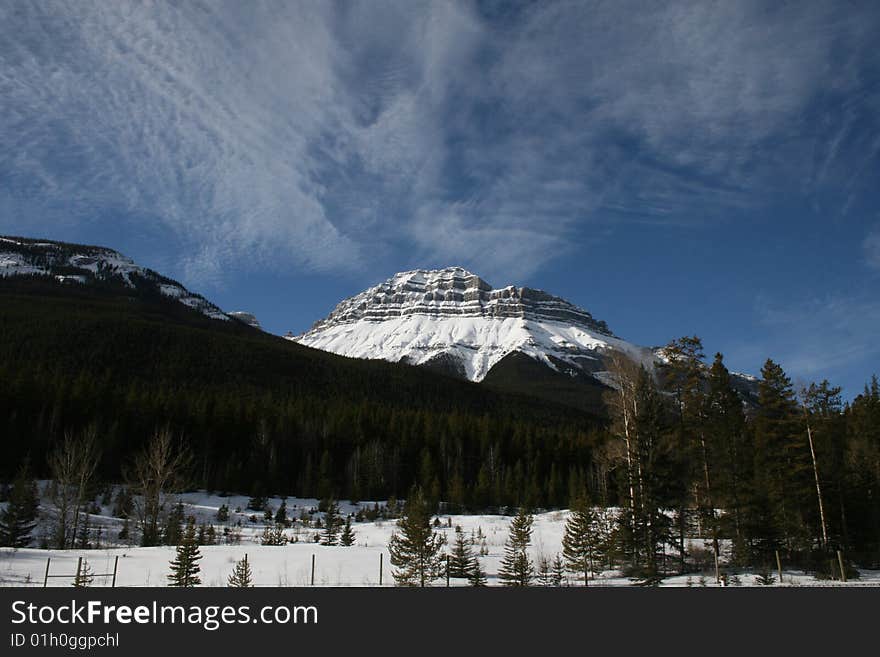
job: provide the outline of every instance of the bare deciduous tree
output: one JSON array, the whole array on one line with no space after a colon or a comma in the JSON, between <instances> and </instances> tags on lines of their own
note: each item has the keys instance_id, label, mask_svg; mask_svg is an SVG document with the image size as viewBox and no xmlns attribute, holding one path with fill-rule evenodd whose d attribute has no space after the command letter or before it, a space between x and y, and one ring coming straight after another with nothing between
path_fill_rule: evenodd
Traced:
<instances>
[{"instance_id":1,"label":"bare deciduous tree","mask_svg":"<svg viewBox=\"0 0 880 657\"><path fill-rule=\"evenodd\" d=\"M131 470L126 474L130 486L137 496L135 504L142 533L142 546L159 544L160 520L165 507L164 495L182 490L192 460L191 453L173 435L170 429L165 428L156 431L147 445L135 458Z\"/></svg>"},{"instance_id":2,"label":"bare deciduous tree","mask_svg":"<svg viewBox=\"0 0 880 657\"><path fill-rule=\"evenodd\" d=\"M54 542L57 548L62 549L72 546L78 531L80 518L85 501L85 496L99 463L99 452L97 444L97 429L91 426L78 436L66 432L62 443L49 455L48 464L54 483L52 490L52 500L56 507L58 514L54 534Z\"/></svg>"},{"instance_id":3,"label":"bare deciduous tree","mask_svg":"<svg viewBox=\"0 0 880 657\"><path fill-rule=\"evenodd\" d=\"M636 512L636 488L642 486L638 463L634 457L636 450L635 418L638 412L635 390L638 371L637 365L622 352L614 350L605 358L612 390L605 394L605 400L609 407L618 434L623 438L627 476L629 510L634 522Z\"/></svg>"}]
</instances>

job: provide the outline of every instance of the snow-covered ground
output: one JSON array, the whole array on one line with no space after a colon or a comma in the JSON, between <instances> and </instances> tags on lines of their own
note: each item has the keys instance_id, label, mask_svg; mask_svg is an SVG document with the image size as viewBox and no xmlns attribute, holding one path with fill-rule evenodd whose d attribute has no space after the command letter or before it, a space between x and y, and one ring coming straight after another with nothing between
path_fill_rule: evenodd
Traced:
<instances>
[{"instance_id":1,"label":"snow-covered ground","mask_svg":"<svg viewBox=\"0 0 880 657\"><path fill-rule=\"evenodd\" d=\"M201 577L203 586L224 586L236 560L247 554L256 586L310 586L312 556L315 560L314 586L378 586L380 565L383 560L383 586L394 586L387 550L388 540L396 528L395 520L353 522L357 543L350 547L319 545L313 539L321 530L297 520L285 533L292 542L282 546L262 546L259 539L266 525L261 514L245 509L249 499L244 496L223 496L194 492L181 495L186 515L215 526L218 544L201 546ZM117 537L123 521L109 515L110 507L102 507L102 513L90 516L95 542L100 541L102 547L88 550L0 549L0 586L42 586L48 558L50 575L70 575L49 578L48 586L70 586L79 556L87 560L93 573L110 573L118 556L117 586L166 586L169 563L176 553L173 546L143 548L121 544ZM440 515L437 530L447 536L449 547L454 543L456 525L461 526L467 536L475 536L475 553L485 544L486 555L480 559L491 586L498 584L497 576L511 517L498 515ZM551 560L560 552L567 511L552 511L535 515L531 553L536 563L543 556ZM299 519L301 513L313 520L323 515L317 512L318 500L286 498L288 517ZM670 586L714 586L712 575L708 573L669 577L662 584ZM784 572L783 585L841 585L837 582L821 582L799 571ZM593 584L619 586L633 583L612 570L597 577ZM863 571L860 578L848 585L880 585L880 571ZM340 505L343 514L356 513L359 508L372 508L375 502L344 503ZM217 511L224 503L230 510L229 521L216 521ZM225 544L224 528L241 535L237 543ZM755 573L739 573L743 586L755 585ZM97 577L93 586L110 586L110 577ZM277 511L282 498L269 498L269 505ZM49 529L43 525L35 532L37 540ZM572 576L569 585L582 585L582 581ZM452 579L451 585L466 585L466 581ZM702 541L694 541L694 547L702 547ZM438 580L434 585L445 585L445 580Z\"/></svg>"}]
</instances>

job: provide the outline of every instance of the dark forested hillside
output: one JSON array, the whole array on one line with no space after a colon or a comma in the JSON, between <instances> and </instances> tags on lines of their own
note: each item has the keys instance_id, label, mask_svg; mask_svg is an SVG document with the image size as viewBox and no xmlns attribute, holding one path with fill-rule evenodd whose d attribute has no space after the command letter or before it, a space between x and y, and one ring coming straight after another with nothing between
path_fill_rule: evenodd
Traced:
<instances>
[{"instance_id":1,"label":"dark forested hillside","mask_svg":"<svg viewBox=\"0 0 880 657\"><path fill-rule=\"evenodd\" d=\"M442 500L456 510L566 506L576 500L619 509L613 531L596 535L598 554L648 582L670 571L684 572L693 558L691 539L702 538L720 563L723 547L732 564L769 568L777 559L828 575L845 563L880 564L880 385L875 377L849 405L827 380L796 391L780 365L767 359L755 396L747 404L719 354L707 365L699 338L680 338L664 348L668 361L652 374L613 351L608 358L614 388L584 390L585 402L576 399L577 389L533 369L529 361L513 358L481 385L422 368L339 357L269 335L238 321L214 319L153 291L103 280L91 285L60 283L47 275L0 278L0 477L9 481L24 462L36 474L47 475L47 459L67 436L94 435L100 457L99 479L117 482L156 433L166 429L180 438L193 456L188 484L213 490L326 498L377 499L406 496L416 484L434 507ZM603 418L574 407L596 408L603 403Z\"/></svg>"},{"instance_id":2,"label":"dark forested hillside","mask_svg":"<svg viewBox=\"0 0 880 657\"><path fill-rule=\"evenodd\" d=\"M565 504L569 486L582 482L590 466L590 446L599 423L594 416L545 401L499 392L417 368L374 361L356 361L306 348L233 321L212 320L169 299L118 286L59 284L46 277L0 278L0 426L3 452L2 475L8 479L27 456L38 473L43 471L46 455L65 433L96 426L102 450L101 471L106 479L120 479L124 465L159 426L181 434L196 456L192 483L214 489L272 491L309 496L384 497L404 494L415 481L421 483L436 496L461 504Z\"/></svg>"}]
</instances>

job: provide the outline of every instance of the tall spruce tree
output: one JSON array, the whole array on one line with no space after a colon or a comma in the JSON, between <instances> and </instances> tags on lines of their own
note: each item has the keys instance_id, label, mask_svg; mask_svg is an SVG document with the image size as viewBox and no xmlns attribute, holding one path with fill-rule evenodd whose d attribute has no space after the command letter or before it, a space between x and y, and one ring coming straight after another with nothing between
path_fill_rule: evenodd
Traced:
<instances>
[{"instance_id":1,"label":"tall spruce tree","mask_svg":"<svg viewBox=\"0 0 880 657\"><path fill-rule=\"evenodd\" d=\"M845 446L843 450L843 465L840 485L841 491L838 501L839 513L846 516L841 522L842 530L842 541L849 552L864 561L880 562L880 381L875 374L845 412Z\"/></svg>"},{"instance_id":2,"label":"tall spruce tree","mask_svg":"<svg viewBox=\"0 0 880 657\"><path fill-rule=\"evenodd\" d=\"M18 548L27 546L36 523L38 507L38 500L36 484L29 474L27 462L19 470L12 487L7 505L0 514L0 546Z\"/></svg>"},{"instance_id":3,"label":"tall spruce tree","mask_svg":"<svg viewBox=\"0 0 880 657\"><path fill-rule=\"evenodd\" d=\"M499 570L499 578L506 586L529 586L534 576L534 565L528 553L528 549L531 541L533 517L523 506L511 523L508 540L505 545L504 555Z\"/></svg>"},{"instance_id":4,"label":"tall spruce tree","mask_svg":"<svg viewBox=\"0 0 880 657\"><path fill-rule=\"evenodd\" d=\"M175 559L170 562L169 587L192 587L201 584L199 562L202 558L196 537L196 529L194 519L190 519L183 535L181 543L177 547Z\"/></svg>"},{"instance_id":5,"label":"tall spruce tree","mask_svg":"<svg viewBox=\"0 0 880 657\"><path fill-rule=\"evenodd\" d=\"M445 563L442 548L445 542L443 536L433 530L430 523L431 516L429 507L421 491L417 490L410 495L406 503L405 515L397 521L398 531L392 534L388 545L391 563L394 568L393 575L398 586L413 586L426 587L442 575Z\"/></svg>"},{"instance_id":6,"label":"tall spruce tree","mask_svg":"<svg viewBox=\"0 0 880 657\"><path fill-rule=\"evenodd\" d=\"M487 586L488 582L486 575L479 558L475 556L472 568L468 575L468 582L471 587L480 587Z\"/></svg>"},{"instance_id":7,"label":"tall spruce tree","mask_svg":"<svg viewBox=\"0 0 880 657\"><path fill-rule=\"evenodd\" d=\"M449 564L449 576L455 578L468 578L474 567L475 559L470 541L465 535L460 526L456 526L455 531L455 541L450 555Z\"/></svg>"},{"instance_id":8,"label":"tall spruce tree","mask_svg":"<svg viewBox=\"0 0 880 657\"><path fill-rule=\"evenodd\" d=\"M637 503L634 513L619 515L619 539L630 556L634 574L653 583L660 575L660 556L663 552L664 545L670 543L670 520L665 510L674 506L678 498L678 483L674 481L677 468L676 440L674 432L670 430L663 399L650 374L642 367L639 372L633 394L635 412L632 432L634 437L635 453L633 457L640 482L637 493Z\"/></svg>"},{"instance_id":9,"label":"tall spruce tree","mask_svg":"<svg viewBox=\"0 0 880 657\"><path fill-rule=\"evenodd\" d=\"M355 543L355 534L351 525L351 517L347 516L342 532L341 532L339 541L340 545L347 547L353 546Z\"/></svg>"},{"instance_id":10,"label":"tall spruce tree","mask_svg":"<svg viewBox=\"0 0 880 657\"><path fill-rule=\"evenodd\" d=\"M717 352L707 378L709 387L705 404L707 433L713 438L717 463L714 487L718 504L726 509L727 513L718 520L718 532L724 531L733 537L732 556L735 563L743 565L748 561L749 548L745 517L752 472L753 456L747 430L742 400L732 386L730 374L723 362L723 355Z\"/></svg>"},{"instance_id":11,"label":"tall spruce tree","mask_svg":"<svg viewBox=\"0 0 880 657\"><path fill-rule=\"evenodd\" d=\"M582 498L576 502L566 522L562 543L563 551L562 555L568 570L583 577L584 585L589 585L589 580L595 571L595 561L598 544L595 529L595 518L592 510Z\"/></svg>"},{"instance_id":12,"label":"tall spruce tree","mask_svg":"<svg viewBox=\"0 0 880 657\"><path fill-rule=\"evenodd\" d=\"M338 541L340 522L339 508L337 502L331 498L328 503L324 518L324 524L323 535L320 543L327 546L332 545L336 545Z\"/></svg>"},{"instance_id":13,"label":"tall spruce tree","mask_svg":"<svg viewBox=\"0 0 880 657\"><path fill-rule=\"evenodd\" d=\"M704 352L701 339L697 336L686 336L670 342L663 350L667 360L659 368L663 386L674 397L677 422L675 433L675 458L669 461L674 470L669 472L668 484L675 499L680 572L685 572L685 541L692 496L698 511L697 519L702 526L708 524L714 527L709 458L704 414L705 388L703 373ZM714 545L718 547L717 533L713 533Z\"/></svg>"},{"instance_id":14,"label":"tall spruce tree","mask_svg":"<svg viewBox=\"0 0 880 657\"><path fill-rule=\"evenodd\" d=\"M754 427L755 435L755 469L756 479L753 493L757 496L752 507L756 510L755 532L758 538L758 561L772 561L774 550L781 548L790 552L809 543L810 535L804 520L804 510L808 503L812 509L811 488L812 470L809 460L809 448L800 431L800 415L791 382L780 365L768 359L761 371L762 377L759 383L758 409Z\"/></svg>"}]
</instances>

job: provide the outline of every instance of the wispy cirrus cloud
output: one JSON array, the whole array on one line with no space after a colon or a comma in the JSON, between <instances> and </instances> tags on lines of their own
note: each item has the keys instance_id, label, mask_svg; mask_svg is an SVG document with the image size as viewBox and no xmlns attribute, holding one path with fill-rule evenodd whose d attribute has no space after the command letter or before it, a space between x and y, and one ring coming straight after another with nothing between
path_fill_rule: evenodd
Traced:
<instances>
[{"instance_id":1,"label":"wispy cirrus cloud","mask_svg":"<svg viewBox=\"0 0 880 657\"><path fill-rule=\"evenodd\" d=\"M0 180L6 189L0 204L2 226L61 220L84 221L110 216L169 236L183 255L181 266L191 280L222 281L228 267L273 266L312 270L386 270L386 264L461 263L501 282L527 276L584 241L594 226L623 221L688 224L764 205L783 189L843 190L841 204L857 199L878 159L878 144L864 144L857 127L877 127L878 92L864 81L865 71L879 67L872 40L880 25L877 12L841 12L837 3L563 2L559 3L373 2L8 3L0 8L0 96ZM854 154L864 166L855 171L848 165Z\"/></svg>"},{"instance_id":2,"label":"wispy cirrus cloud","mask_svg":"<svg viewBox=\"0 0 880 657\"><path fill-rule=\"evenodd\" d=\"M728 354L737 362L750 364L752 373L757 371L768 356L782 365L794 380L809 381L817 378L846 379L853 369L858 369L861 376L869 377L875 364L880 361L880 344L876 339L877 328L880 324L880 300L874 294L804 296L784 301L774 300L759 294L754 307L754 320L761 336L761 341L733 344ZM859 393L857 388L846 390L848 396Z\"/></svg>"}]
</instances>

